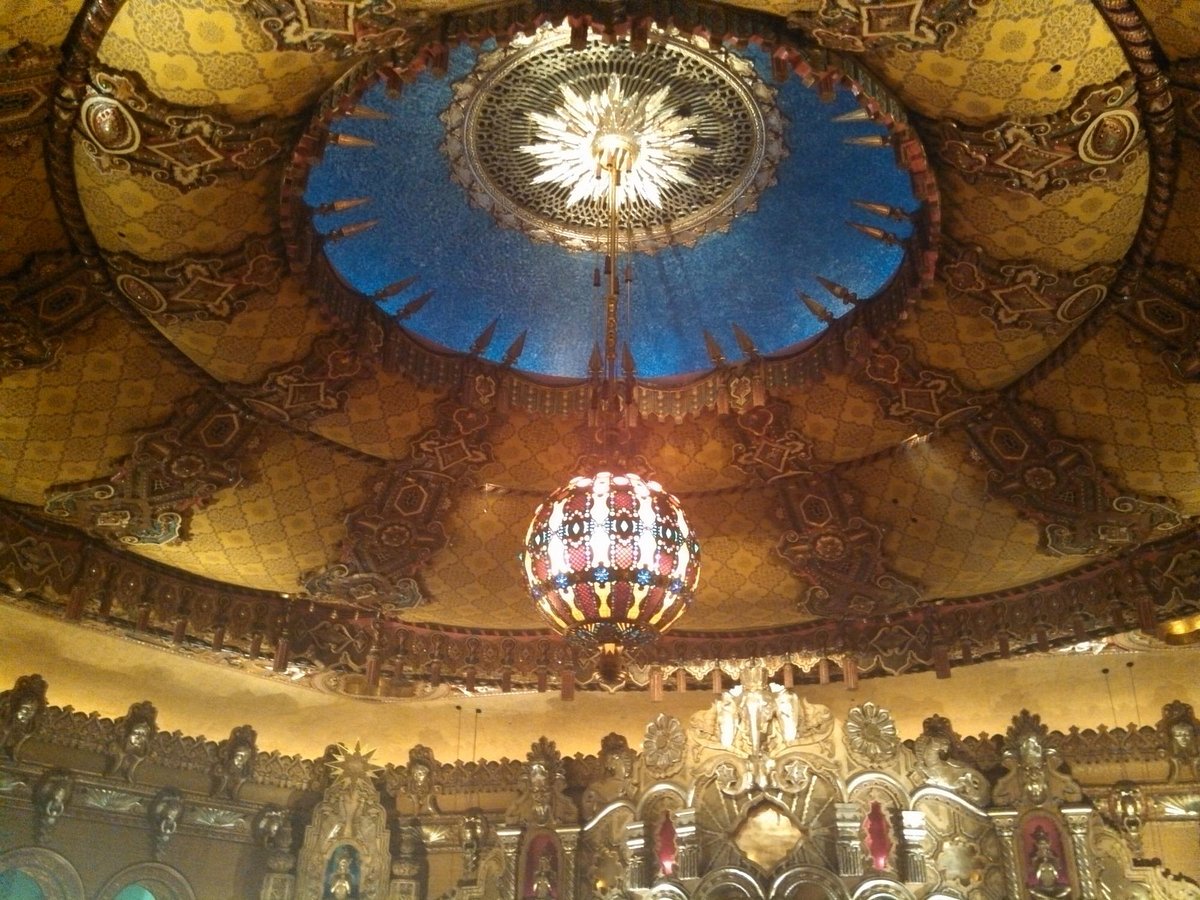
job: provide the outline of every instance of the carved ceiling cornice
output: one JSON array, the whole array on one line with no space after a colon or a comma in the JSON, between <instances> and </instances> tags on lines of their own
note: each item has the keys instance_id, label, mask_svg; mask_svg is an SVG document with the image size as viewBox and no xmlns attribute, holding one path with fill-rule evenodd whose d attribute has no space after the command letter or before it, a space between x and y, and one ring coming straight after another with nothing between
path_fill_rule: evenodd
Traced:
<instances>
[{"instance_id":1,"label":"carved ceiling cornice","mask_svg":"<svg viewBox=\"0 0 1200 900\"><path fill-rule=\"evenodd\" d=\"M58 359L64 335L84 325L105 305L91 290L92 277L74 254L62 253L32 258L16 276L0 280L0 378L5 372L50 366Z\"/></svg>"},{"instance_id":2,"label":"carved ceiling cornice","mask_svg":"<svg viewBox=\"0 0 1200 900\"><path fill-rule=\"evenodd\" d=\"M486 681L507 690L517 684L553 684L570 672L573 683L584 685L595 677L595 659L581 659L563 641L543 631L491 631L425 626L348 612L343 604L297 599L210 582L122 552L4 505L0 507L0 577L17 592L75 621L91 618L128 622L142 630L167 632L178 645L188 639L257 657L270 648L280 671L292 657L378 680L384 675L455 681L470 687ZM820 622L756 632L718 633L671 632L654 645L630 651L630 665L675 670L690 660L799 654L811 662L828 658L870 676L935 669L947 674L952 666L1038 650L1190 615L1200 611L1200 550L1196 550L1197 528L1190 526L1169 537L1081 567L1056 578L990 594L923 604L885 617Z\"/></svg>"}]
</instances>

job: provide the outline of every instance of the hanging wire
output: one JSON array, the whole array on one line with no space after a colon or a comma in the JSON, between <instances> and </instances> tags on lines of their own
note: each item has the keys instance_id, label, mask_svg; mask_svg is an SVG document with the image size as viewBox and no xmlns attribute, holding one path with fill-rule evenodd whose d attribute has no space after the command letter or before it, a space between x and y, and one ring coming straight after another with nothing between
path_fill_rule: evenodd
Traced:
<instances>
[{"instance_id":1,"label":"hanging wire","mask_svg":"<svg viewBox=\"0 0 1200 900\"><path fill-rule=\"evenodd\" d=\"M1120 725L1116 710L1114 696L1110 678L1110 670L1107 666L1101 670L1104 677L1106 689L1107 690L1114 727L1119 729ZM1127 779L1127 758L1129 751L1128 745L1122 749L1120 756L1120 767L1122 779Z\"/></svg>"}]
</instances>

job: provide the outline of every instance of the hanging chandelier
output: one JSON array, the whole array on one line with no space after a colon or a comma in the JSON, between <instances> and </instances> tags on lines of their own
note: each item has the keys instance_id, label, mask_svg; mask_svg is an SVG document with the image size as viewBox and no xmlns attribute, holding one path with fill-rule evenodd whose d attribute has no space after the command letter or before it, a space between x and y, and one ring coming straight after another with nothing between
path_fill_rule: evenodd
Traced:
<instances>
[{"instance_id":1,"label":"hanging chandelier","mask_svg":"<svg viewBox=\"0 0 1200 900\"><path fill-rule=\"evenodd\" d=\"M576 477L552 494L538 507L526 535L522 559L528 586L537 609L555 630L575 644L602 650L601 671L610 670L620 648L648 643L673 625L690 607L699 576L699 545L676 498L658 484L631 473L617 474L605 469L593 475ZM553 164L548 171L556 177L573 169L581 179L607 179L607 184L580 184L572 194L575 199L607 192L607 232L604 369L593 400L605 436L616 432L622 412L620 392L616 390L617 322L622 290L619 275L619 211L623 201L658 202L653 173L667 167L674 177L686 177L686 162L705 151L690 141L691 120L669 109L666 88L645 96L625 89L615 74L604 88L588 97L563 95L573 111L571 140L530 145L525 150ZM543 133L563 131L551 117L535 118ZM625 274L626 291L633 278L628 268ZM580 166L581 150L591 162ZM595 284L602 284L598 267Z\"/></svg>"},{"instance_id":2,"label":"hanging chandelier","mask_svg":"<svg viewBox=\"0 0 1200 900\"><path fill-rule=\"evenodd\" d=\"M672 626L689 608L699 577L699 547L677 499L655 483L631 473L620 475L602 471L593 477L576 477L545 500L537 510L527 532L523 557L525 573L536 607L555 630L577 644L609 650L647 643Z\"/></svg>"}]
</instances>

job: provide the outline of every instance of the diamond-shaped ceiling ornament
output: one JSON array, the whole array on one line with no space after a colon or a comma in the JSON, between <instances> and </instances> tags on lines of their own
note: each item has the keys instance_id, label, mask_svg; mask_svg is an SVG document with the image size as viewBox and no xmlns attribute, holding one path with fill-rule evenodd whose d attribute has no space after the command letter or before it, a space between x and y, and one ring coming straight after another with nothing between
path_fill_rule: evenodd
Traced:
<instances>
[{"instance_id":1,"label":"diamond-shaped ceiling ornament","mask_svg":"<svg viewBox=\"0 0 1200 900\"><path fill-rule=\"evenodd\" d=\"M996 165L1030 177L1036 177L1049 171L1062 162L1072 158L1072 153L1065 151L1045 148L1023 141L1015 144L1001 155L995 158Z\"/></svg>"}]
</instances>

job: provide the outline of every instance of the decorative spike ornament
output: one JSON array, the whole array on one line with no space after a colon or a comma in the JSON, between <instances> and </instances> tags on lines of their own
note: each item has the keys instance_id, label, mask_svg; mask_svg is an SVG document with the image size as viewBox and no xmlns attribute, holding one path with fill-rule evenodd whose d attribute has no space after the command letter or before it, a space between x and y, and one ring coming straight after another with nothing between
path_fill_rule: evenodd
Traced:
<instances>
[{"instance_id":1,"label":"decorative spike ornament","mask_svg":"<svg viewBox=\"0 0 1200 900\"><path fill-rule=\"evenodd\" d=\"M849 306L853 306L857 304L861 298L848 288L838 283L816 274L814 278L832 295L845 305Z\"/></svg>"},{"instance_id":2,"label":"decorative spike ornament","mask_svg":"<svg viewBox=\"0 0 1200 900\"><path fill-rule=\"evenodd\" d=\"M822 304L808 294L802 291L796 291L799 297L812 315L827 325L833 323L836 317Z\"/></svg>"},{"instance_id":3,"label":"decorative spike ornament","mask_svg":"<svg viewBox=\"0 0 1200 900\"><path fill-rule=\"evenodd\" d=\"M490 322L474 341L469 350L469 355L475 357L480 356L486 351L494 336L499 320L498 316Z\"/></svg>"},{"instance_id":4,"label":"decorative spike ornament","mask_svg":"<svg viewBox=\"0 0 1200 900\"><path fill-rule=\"evenodd\" d=\"M899 246L903 244L903 240L896 235L883 229L852 221L848 221L847 224L867 236L890 246Z\"/></svg>"}]
</instances>

